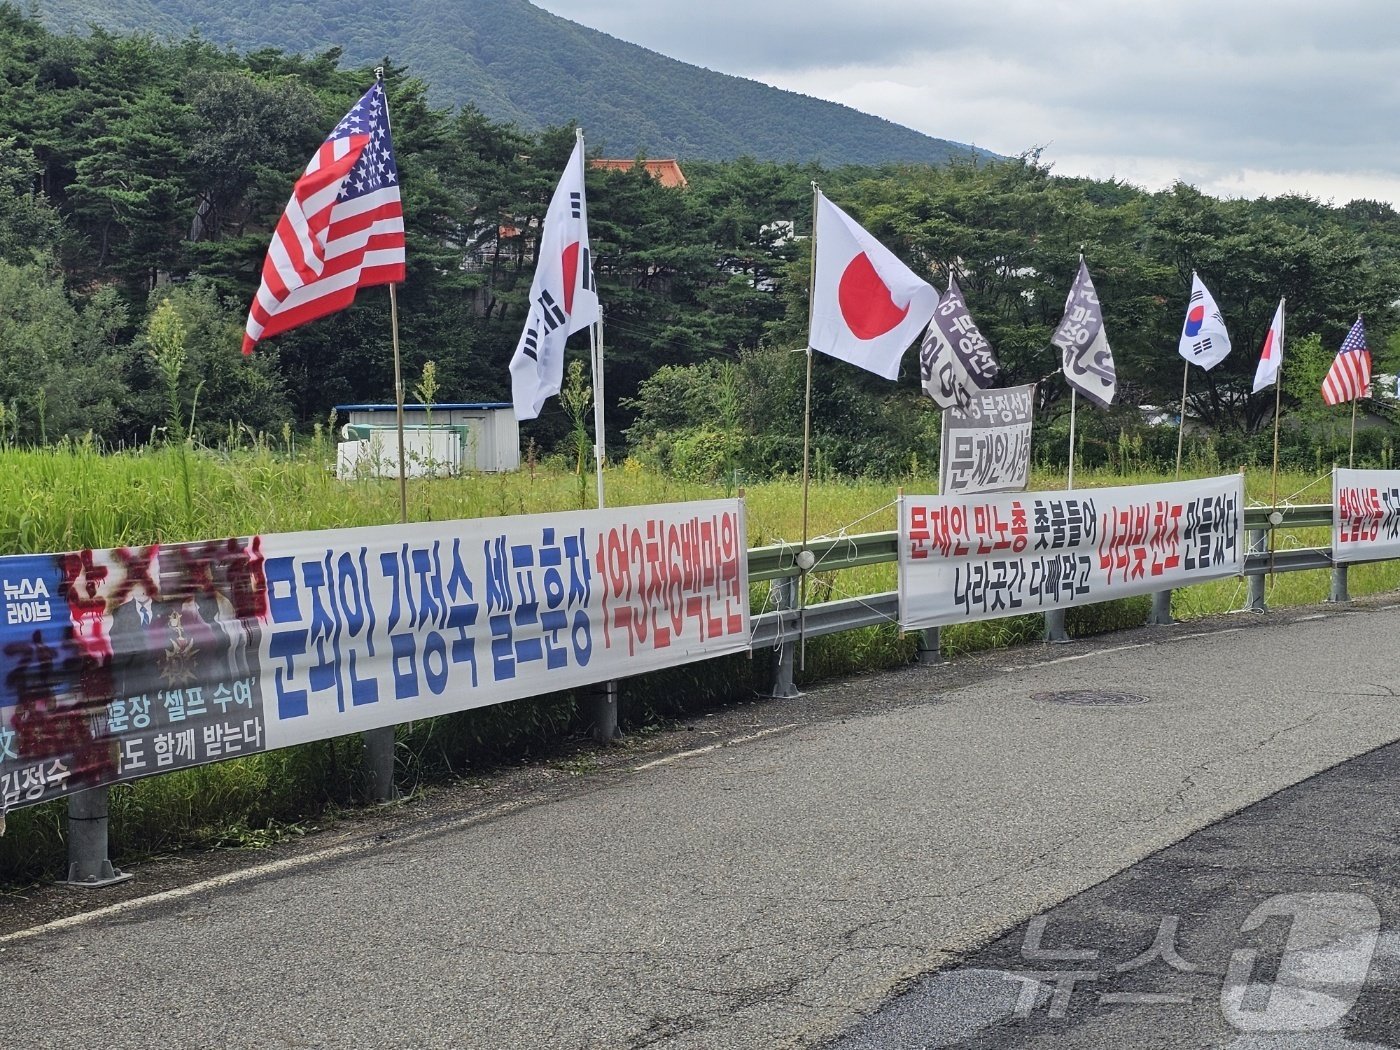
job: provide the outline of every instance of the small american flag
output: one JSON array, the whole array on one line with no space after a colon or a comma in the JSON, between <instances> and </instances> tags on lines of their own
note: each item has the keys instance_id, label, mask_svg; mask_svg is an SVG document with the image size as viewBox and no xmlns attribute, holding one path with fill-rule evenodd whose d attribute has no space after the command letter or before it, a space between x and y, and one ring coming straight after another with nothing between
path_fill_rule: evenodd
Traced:
<instances>
[{"instance_id":1,"label":"small american flag","mask_svg":"<svg viewBox=\"0 0 1400 1050\"><path fill-rule=\"evenodd\" d=\"M1322 385L1322 395L1326 404L1333 405L1358 399L1366 395L1370 382L1372 362L1370 352L1367 347L1362 319L1359 316L1343 341L1339 351Z\"/></svg>"},{"instance_id":2,"label":"small american flag","mask_svg":"<svg viewBox=\"0 0 1400 1050\"><path fill-rule=\"evenodd\" d=\"M376 81L340 122L311 159L275 229L263 267L262 281L249 313L242 348L249 355L257 342L350 306L359 288L403 281L405 274L405 241L397 168L393 153L383 81Z\"/></svg>"}]
</instances>

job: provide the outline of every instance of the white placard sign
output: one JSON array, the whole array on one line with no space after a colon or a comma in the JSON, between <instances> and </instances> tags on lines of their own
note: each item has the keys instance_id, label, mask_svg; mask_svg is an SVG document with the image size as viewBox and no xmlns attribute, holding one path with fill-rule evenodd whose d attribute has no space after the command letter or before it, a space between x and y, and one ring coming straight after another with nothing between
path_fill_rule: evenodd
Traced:
<instances>
[{"instance_id":1,"label":"white placard sign","mask_svg":"<svg viewBox=\"0 0 1400 1050\"><path fill-rule=\"evenodd\" d=\"M1141 486L977 496L905 496L899 503L899 616L901 628L913 629L1067 608L1241 574L1244 566L1242 477L1233 475L1219 478Z\"/></svg>"},{"instance_id":2,"label":"white placard sign","mask_svg":"<svg viewBox=\"0 0 1400 1050\"><path fill-rule=\"evenodd\" d=\"M945 409L943 422L940 461L940 491L943 495L1025 491L1028 481L1035 384L980 391L971 394L967 407Z\"/></svg>"}]
</instances>

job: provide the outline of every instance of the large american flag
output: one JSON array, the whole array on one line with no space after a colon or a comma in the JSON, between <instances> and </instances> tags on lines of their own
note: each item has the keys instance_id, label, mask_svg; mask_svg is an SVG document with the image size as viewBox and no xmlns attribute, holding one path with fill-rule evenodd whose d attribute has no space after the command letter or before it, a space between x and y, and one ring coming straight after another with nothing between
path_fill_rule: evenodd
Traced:
<instances>
[{"instance_id":1,"label":"large american flag","mask_svg":"<svg viewBox=\"0 0 1400 1050\"><path fill-rule=\"evenodd\" d=\"M394 158L383 82L377 80L341 121L311 159L277 225L263 266L262 281L249 313L242 348L249 355L257 342L350 306L359 288L403 281L405 274L405 242L397 167Z\"/></svg>"},{"instance_id":2,"label":"large american flag","mask_svg":"<svg viewBox=\"0 0 1400 1050\"><path fill-rule=\"evenodd\" d=\"M1322 385L1322 395L1326 404L1333 405L1357 399L1365 395L1370 382L1372 362L1370 352L1367 346L1362 320L1359 316L1343 341L1339 351Z\"/></svg>"}]
</instances>

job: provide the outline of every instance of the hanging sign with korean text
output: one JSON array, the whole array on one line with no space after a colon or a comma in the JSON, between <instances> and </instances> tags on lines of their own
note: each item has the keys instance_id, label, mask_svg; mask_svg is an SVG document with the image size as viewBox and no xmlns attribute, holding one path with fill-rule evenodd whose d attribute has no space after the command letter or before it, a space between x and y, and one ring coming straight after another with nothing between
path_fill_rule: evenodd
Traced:
<instances>
[{"instance_id":1,"label":"hanging sign with korean text","mask_svg":"<svg viewBox=\"0 0 1400 1050\"><path fill-rule=\"evenodd\" d=\"M1337 468L1333 471L1333 531L1332 546L1334 562L1343 563L1379 559L1400 558L1400 471L1380 470L1360 470Z\"/></svg>"},{"instance_id":2,"label":"hanging sign with korean text","mask_svg":"<svg viewBox=\"0 0 1400 1050\"><path fill-rule=\"evenodd\" d=\"M1239 474L1220 478L1142 486L978 496L906 496L900 500L899 549L899 616L901 628L913 629L1069 608L1243 573L1243 483Z\"/></svg>"},{"instance_id":3,"label":"hanging sign with korean text","mask_svg":"<svg viewBox=\"0 0 1400 1050\"><path fill-rule=\"evenodd\" d=\"M224 539L218 541L0 558L0 811L98 785L618 678L749 649L747 542L742 501L717 501Z\"/></svg>"},{"instance_id":4,"label":"hanging sign with korean text","mask_svg":"<svg viewBox=\"0 0 1400 1050\"><path fill-rule=\"evenodd\" d=\"M952 495L1002 491L1024 491L1028 483L1035 390L1035 384L979 391L971 394L967 407L945 409L942 430L940 465L940 494Z\"/></svg>"}]
</instances>

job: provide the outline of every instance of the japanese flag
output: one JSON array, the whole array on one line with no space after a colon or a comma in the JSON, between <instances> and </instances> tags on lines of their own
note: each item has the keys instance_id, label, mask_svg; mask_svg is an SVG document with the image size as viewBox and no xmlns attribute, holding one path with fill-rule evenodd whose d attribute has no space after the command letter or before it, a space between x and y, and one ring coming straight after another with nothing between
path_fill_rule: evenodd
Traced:
<instances>
[{"instance_id":1,"label":"japanese flag","mask_svg":"<svg viewBox=\"0 0 1400 1050\"><path fill-rule=\"evenodd\" d=\"M1281 299L1265 339L1257 369L1252 392L1258 392L1277 382L1282 359L1284 344L1284 300Z\"/></svg>"},{"instance_id":2,"label":"japanese flag","mask_svg":"<svg viewBox=\"0 0 1400 1050\"><path fill-rule=\"evenodd\" d=\"M545 401L561 390L565 344L569 335L588 327L600 319L600 308L593 276L584 190L584 143L580 136L549 205L536 255L537 267L531 287L529 313L510 366L514 410L518 420L536 419Z\"/></svg>"},{"instance_id":3,"label":"japanese flag","mask_svg":"<svg viewBox=\"0 0 1400 1050\"><path fill-rule=\"evenodd\" d=\"M810 348L856 365L891 380L896 379L903 353L927 326L939 301L937 292L824 195L817 193L815 272L809 335Z\"/></svg>"}]
</instances>

